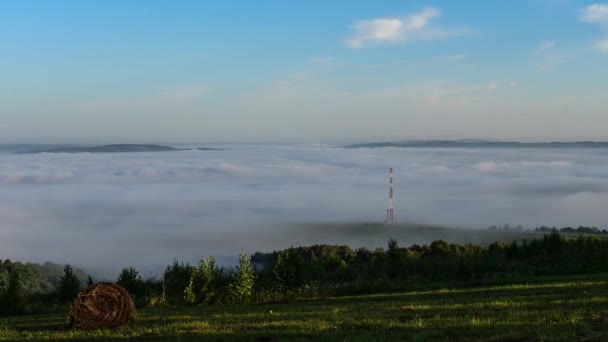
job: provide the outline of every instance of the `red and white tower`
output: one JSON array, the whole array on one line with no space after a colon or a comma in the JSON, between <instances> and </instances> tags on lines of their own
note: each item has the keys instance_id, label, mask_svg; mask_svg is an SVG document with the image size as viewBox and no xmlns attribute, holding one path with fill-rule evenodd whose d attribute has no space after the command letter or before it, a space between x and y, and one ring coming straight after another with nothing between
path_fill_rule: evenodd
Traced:
<instances>
[{"instance_id":1,"label":"red and white tower","mask_svg":"<svg viewBox=\"0 0 608 342\"><path fill-rule=\"evenodd\" d=\"M389 199L387 212L385 222L383 222L387 225L395 223L394 222L394 210L393 189L393 177L394 175L393 168L390 168L389 173L389 180L390 184L389 193Z\"/></svg>"}]
</instances>

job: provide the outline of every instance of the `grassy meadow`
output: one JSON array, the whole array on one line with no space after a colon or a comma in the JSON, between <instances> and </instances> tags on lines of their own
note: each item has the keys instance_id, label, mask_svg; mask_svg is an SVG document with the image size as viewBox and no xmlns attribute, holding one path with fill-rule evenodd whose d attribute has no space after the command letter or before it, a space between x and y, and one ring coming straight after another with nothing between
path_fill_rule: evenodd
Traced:
<instances>
[{"instance_id":1,"label":"grassy meadow","mask_svg":"<svg viewBox=\"0 0 608 342\"><path fill-rule=\"evenodd\" d=\"M333 298L277 304L178 307L170 306L139 309L137 321L131 326L114 330L95 330L91 331L69 330L65 325L66 312L52 314L2 318L0 322L0 341L51 340L118 340L129 339L147 341L253 340L263 341L290 340L367 341L371 340L454 341L608 341L608 273L595 275L548 278L535 283L411 292Z\"/></svg>"}]
</instances>

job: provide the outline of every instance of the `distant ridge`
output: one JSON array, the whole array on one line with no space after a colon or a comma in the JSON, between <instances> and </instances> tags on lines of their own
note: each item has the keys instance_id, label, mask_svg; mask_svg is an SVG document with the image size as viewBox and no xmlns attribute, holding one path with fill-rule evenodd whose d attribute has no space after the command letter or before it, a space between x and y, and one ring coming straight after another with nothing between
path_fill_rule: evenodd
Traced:
<instances>
[{"instance_id":1,"label":"distant ridge","mask_svg":"<svg viewBox=\"0 0 608 342\"><path fill-rule=\"evenodd\" d=\"M494 141L472 140L429 140L425 141L411 141L389 142L380 142L356 144L341 146L344 148L354 149L355 148L380 148L389 147L412 148L608 148L608 142L583 141L577 142L535 142L531 143L517 142L504 142Z\"/></svg>"},{"instance_id":2,"label":"distant ridge","mask_svg":"<svg viewBox=\"0 0 608 342\"><path fill-rule=\"evenodd\" d=\"M191 150L214 151L218 149L210 148L176 148L162 145L146 144L113 144L111 145L80 147L70 147L39 150L32 150L15 152L15 154L51 153L117 153L150 152L165 152L176 151Z\"/></svg>"}]
</instances>

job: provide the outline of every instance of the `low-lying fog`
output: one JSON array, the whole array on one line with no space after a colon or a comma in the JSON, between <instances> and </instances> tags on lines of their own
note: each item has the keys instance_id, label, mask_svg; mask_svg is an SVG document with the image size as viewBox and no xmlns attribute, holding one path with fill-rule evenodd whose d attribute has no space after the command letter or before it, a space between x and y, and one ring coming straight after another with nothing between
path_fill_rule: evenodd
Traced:
<instances>
[{"instance_id":1,"label":"low-lying fog","mask_svg":"<svg viewBox=\"0 0 608 342\"><path fill-rule=\"evenodd\" d=\"M108 270L130 265L159 270L175 258L188 261L211 255L227 261L234 259L239 251L269 251L294 245L341 242L321 240L315 233L290 236L283 230L290 222L381 222L384 218L387 201L389 167L395 167L395 214L397 220L458 227L484 229L493 224L574 226L585 225L608 226L608 149L406 149L392 148L370 149L344 149L321 145L227 145L223 151L192 151L108 154L11 154L7 151L0 152L0 258L39 262L49 260ZM358 247L365 244L370 239L362 239Z\"/></svg>"}]
</instances>

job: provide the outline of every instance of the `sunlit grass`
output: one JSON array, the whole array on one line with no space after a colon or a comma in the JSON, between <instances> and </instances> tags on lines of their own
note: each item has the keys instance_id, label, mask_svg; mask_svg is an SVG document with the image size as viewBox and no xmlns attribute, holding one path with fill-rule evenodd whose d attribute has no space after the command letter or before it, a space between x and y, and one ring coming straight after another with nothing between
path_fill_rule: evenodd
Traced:
<instances>
[{"instance_id":1,"label":"sunlit grass","mask_svg":"<svg viewBox=\"0 0 608 342\"><path fill-rule=\"evenodd\" d=\"M279 304L197 307L164 307L143 309L138 312L138 321L131 326L115 330L71 331L64 326L65 314L28 316L0 319L0 340L121 340L126 338L150 341L229 340L337 340L342 341L393 340L402 339L414 341L436 340L463 341L543 340L547 341L608 340L608 275L595 275L584 279L580 276L534 284L525 284L427 291L333 298L323 300Z\"/></svg>"}]
</instances>

